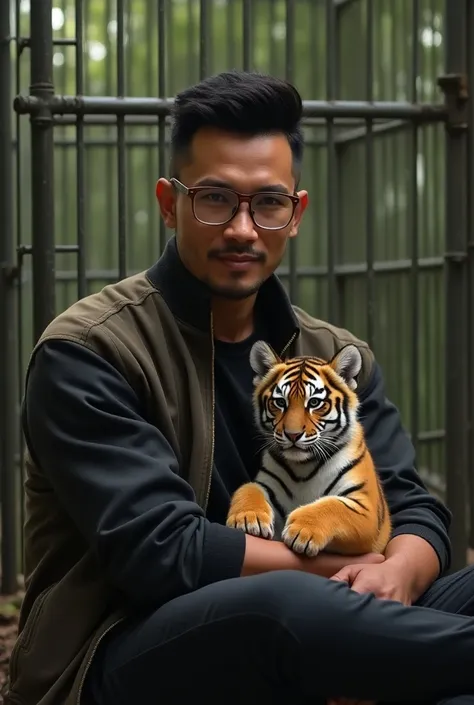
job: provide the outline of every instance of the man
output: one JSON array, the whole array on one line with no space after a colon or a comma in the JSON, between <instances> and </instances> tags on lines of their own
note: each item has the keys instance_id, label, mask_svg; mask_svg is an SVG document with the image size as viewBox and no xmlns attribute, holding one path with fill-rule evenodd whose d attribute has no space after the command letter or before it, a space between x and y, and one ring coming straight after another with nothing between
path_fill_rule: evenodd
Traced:
<instances>
[{"instance_id":1,"label":"man","mask_svg":"<svg viewBox=\"0 0 474 705\"><path fill-rule=\"evenodd\" d=\"M474 618L473 581L469 569L452 577L440 577L449 564L448 511L426 491L414 469L414 452L394 406L386 399L381 371L366 344L292 306L273 272L281 261L289 238L295 237L309 197L298 185L303 149L300 96L292 86L273 77L233 72L217 75L181 93L176 99L171 144L171 178L158 180L157 196L165 224L176 232L159 261L151 269L78 302L52 322L36 346L27 375L23 423L29 453L25 539L27 589L21 619L21 632L11 660L11 702L23 705L72 705L80 701L91 705L215 703L311 703L342 698L396 701L434 700L474 693ZM255 437L251 407L252 377L248 351L256 338L266 339L277 352L331 355L349 340L359 346L364 362L358 381L366 438L381 474L393 516L394 534L384 555L298 557L281 542L252 537L224 525L231 492L256 473L259 442Z\"/></svg>"}]
</instances>

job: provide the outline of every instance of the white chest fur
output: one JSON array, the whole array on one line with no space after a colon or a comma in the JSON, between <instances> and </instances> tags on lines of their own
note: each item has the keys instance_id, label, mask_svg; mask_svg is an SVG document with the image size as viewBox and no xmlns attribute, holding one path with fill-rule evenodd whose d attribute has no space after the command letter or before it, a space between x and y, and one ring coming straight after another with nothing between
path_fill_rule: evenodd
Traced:
<instances>
[{"instance_id":1,"label":"white chest fur","mask_svg":"<svg viewBox=\"0 0 474 705\"><path fill-rule=\"evenodd\" d=\"M349 480L344 470L349 467L353 458L349 453L347 448L343 448L322 465L320 459L308 462L293 462L286 460L284 464L280 462L267 452L263 455L261 469L255 479L270 491L266 493L272 506L278 503L286 516L297 507L314 502L324 495L338 495L352 484ZM275 539L280 538L284 523L284 519L277 510L275 514Z\"/></svg>"}]
</instances>

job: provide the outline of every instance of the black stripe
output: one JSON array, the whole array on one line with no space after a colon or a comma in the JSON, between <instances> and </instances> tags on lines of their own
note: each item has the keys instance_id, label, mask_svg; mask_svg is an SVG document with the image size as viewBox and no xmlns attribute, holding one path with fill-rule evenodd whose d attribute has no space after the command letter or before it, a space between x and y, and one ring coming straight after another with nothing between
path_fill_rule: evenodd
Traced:
<instances>
[{"instance_id":1,"label":"black stripe","mask_svg":"<svg viewBox=\"0 0 474 705\"><path fill-rule=\"evenodd\" d=\"M354 459L345 467L341 470L333 481L329 485L324 491L321 496L327 496L331 491L337 484L344 475L358 465L364 457L366 453L366 449L364 449L363 453Z\"/></svg>"},{"instance_id":2,"label":"black stripe","mask_svg":"<svg viewBox=\"0 0 474 705\"><path fill-rule=\"evenodd\" d=\"M365 481L347 488L338 494L337 496L344 497L359 505L363 510L368 511L366 506L359 500L349 496L347 496L353 492L356 492L363 489L366 485Z\"/></svg>"},{"instance_id":3,"label":"black stripe","mask_svg":"<svg viewBox=\"0 0 474 705\"><path fill-rule=\"evenodd\" d=\"M352 497L347 497L345 498L353 502L359 506L366 512L368 511L367 507L359 500Z\"/></svg>"},{"instance_id":4,"label":"black stripe","mask_svg":"<svg viewBox=\"0 0 474 705\"><path fill-rule=\"evenodd\" d=\"M346 388L342 386L336 378L336 373L333 374L335 375L329 374L330 384L338 391L339 391L342 396L343 413L348 419L349 409L349 399Z\"/></svg>"},{"instance_id":5,"label":"black stripe","mask_svg":"<svg viewBox=\"0 0 474 705\"><path fill-rule=\"evenodd\" d=\"M294 497L292 493L279 476L261 465L260 472L265 472L269 476L279 483L279 484L288 498L288 499L292 500Z\"/></svg>"},{"instance_id":6,"label":"black stripe","mask_svg":"<svg viewBox=\"0 0 474 705\"><path fill-rule=\"evenodd\" d=\"M294 483L301 483L306 482L312 479L320 469L320 465L316 463L316 467L307 475L303 477L296 475L291 467L282 456L280 452L273 448L268 451L270 455L276 463L282 466ZM312 461L306 461L300 464L312 464Z\"/></svg>"},{"instance_id":7,"label":"black stripe","mask_svg":"<svg viewBox=\"0 0 474 705\"><path fill-rule=\"evenodd\" d=\"M352 506L348 505L344 502L342 502L346 508L355 513L359 515L362 515L362 512L360 512L354 507L350 507Z\"/></svg>"},{"instance_id":8,"label":"black stripe","mask_svg":"<svg viewBox=\"0 0 474 705\"><path fill-rule=\"evenodd\" d=\"M364 488L366 483L364 481L360 483L349 487L338 493L338 496L348 496L350 493L358 491Z\"/></svg>"},{"instance_id":9,"label":"black stripe","mask_svg":"<svg viewBox=\"0 0 474 705\"><path fill-rule=\"evenodd\" d=\"M378 529L380 530L385 520L386 514L386 507L385 500L382 489L381 485L380 480L377 473L377 483L379 499L378 510Z\"/></svg>"},{"instance_id":10,"label":"black stripe","mask_svg":"<svg viewBox=\"0 0 474 705\"><path fill-rule=\"evenodd\" d=\"M273 490L264 483L260 481L256 481L267 493L271 503L273 507L280 515L282 519L286 519L286 514L281 504L279 503Z\"/></svg>"},{"instance_id":11,"label":"black stripe","mask_svg":"<svg viewBox=\"0 0 474 705\"><path fill-rule=\"evenodd\" d=\"M337 396L335 403L337 414L337 429L340 430L341 428L341 399Z\"/></svg>"}]
</instances>

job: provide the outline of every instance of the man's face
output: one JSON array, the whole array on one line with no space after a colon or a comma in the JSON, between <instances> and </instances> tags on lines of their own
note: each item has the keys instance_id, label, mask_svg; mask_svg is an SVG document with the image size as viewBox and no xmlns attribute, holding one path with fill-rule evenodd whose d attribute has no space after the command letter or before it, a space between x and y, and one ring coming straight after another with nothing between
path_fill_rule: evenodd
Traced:
<instances>
[{"instance_id":1,"label":"man's face","mask_svg":"<svg viewBox=\"0 0 474 705\"><path fill-rule=\"evenodd\" d=\"M241 203L230 222L220 225L210 225L199 222L194 216L191 197L181 193L167 179L160 179L157 185L157 195L163 217L168 228L176 230L178 249L183 262L190 272L207 284L215 295L235 299L243 299L254 294L279 265L283 257L288 239L297 235L299 223L307 203L307 194L304 190L297 193L300 199L289 225L277 230L267 230L255 224L250 216L249 203ZM295 181L293 173L292 153L285 135L250 137L227 133L216 129L202 129L195 135L189 161L180 169L179 181L189 188L202 185L220 185L244 194L250 194L268 191L279 191L294 196ZM219 212L225 200L218 194L211 196L203 194L202 202L206 199L206 208ZM263 198L258 201L261 207L260 224L269 212L271 217L274 199Z\"/></svg>"}]
</instances>

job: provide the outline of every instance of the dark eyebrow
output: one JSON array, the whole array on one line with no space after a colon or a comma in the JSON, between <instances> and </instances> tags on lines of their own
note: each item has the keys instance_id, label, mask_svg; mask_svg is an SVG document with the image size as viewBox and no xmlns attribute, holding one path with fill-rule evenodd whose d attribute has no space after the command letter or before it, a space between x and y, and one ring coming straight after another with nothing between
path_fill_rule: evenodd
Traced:
<instances>
[{"instance_id":1,"label":"dark eyebrow","mask_svg":"<svg viewBox=\"0 0 474 705\"><path fill-rule=\"evenodd\" d=\"M230 183L220 180L212 178L203 178L195 183L194 186L206 186L231 189L231 190L236 190ZM260 187L256 191L252 191L252 193L259 193L263 192L280 193L291 195L289 190L285 185L277 183L278 184L267 184Z\"/></svg>"}]
</instances>

